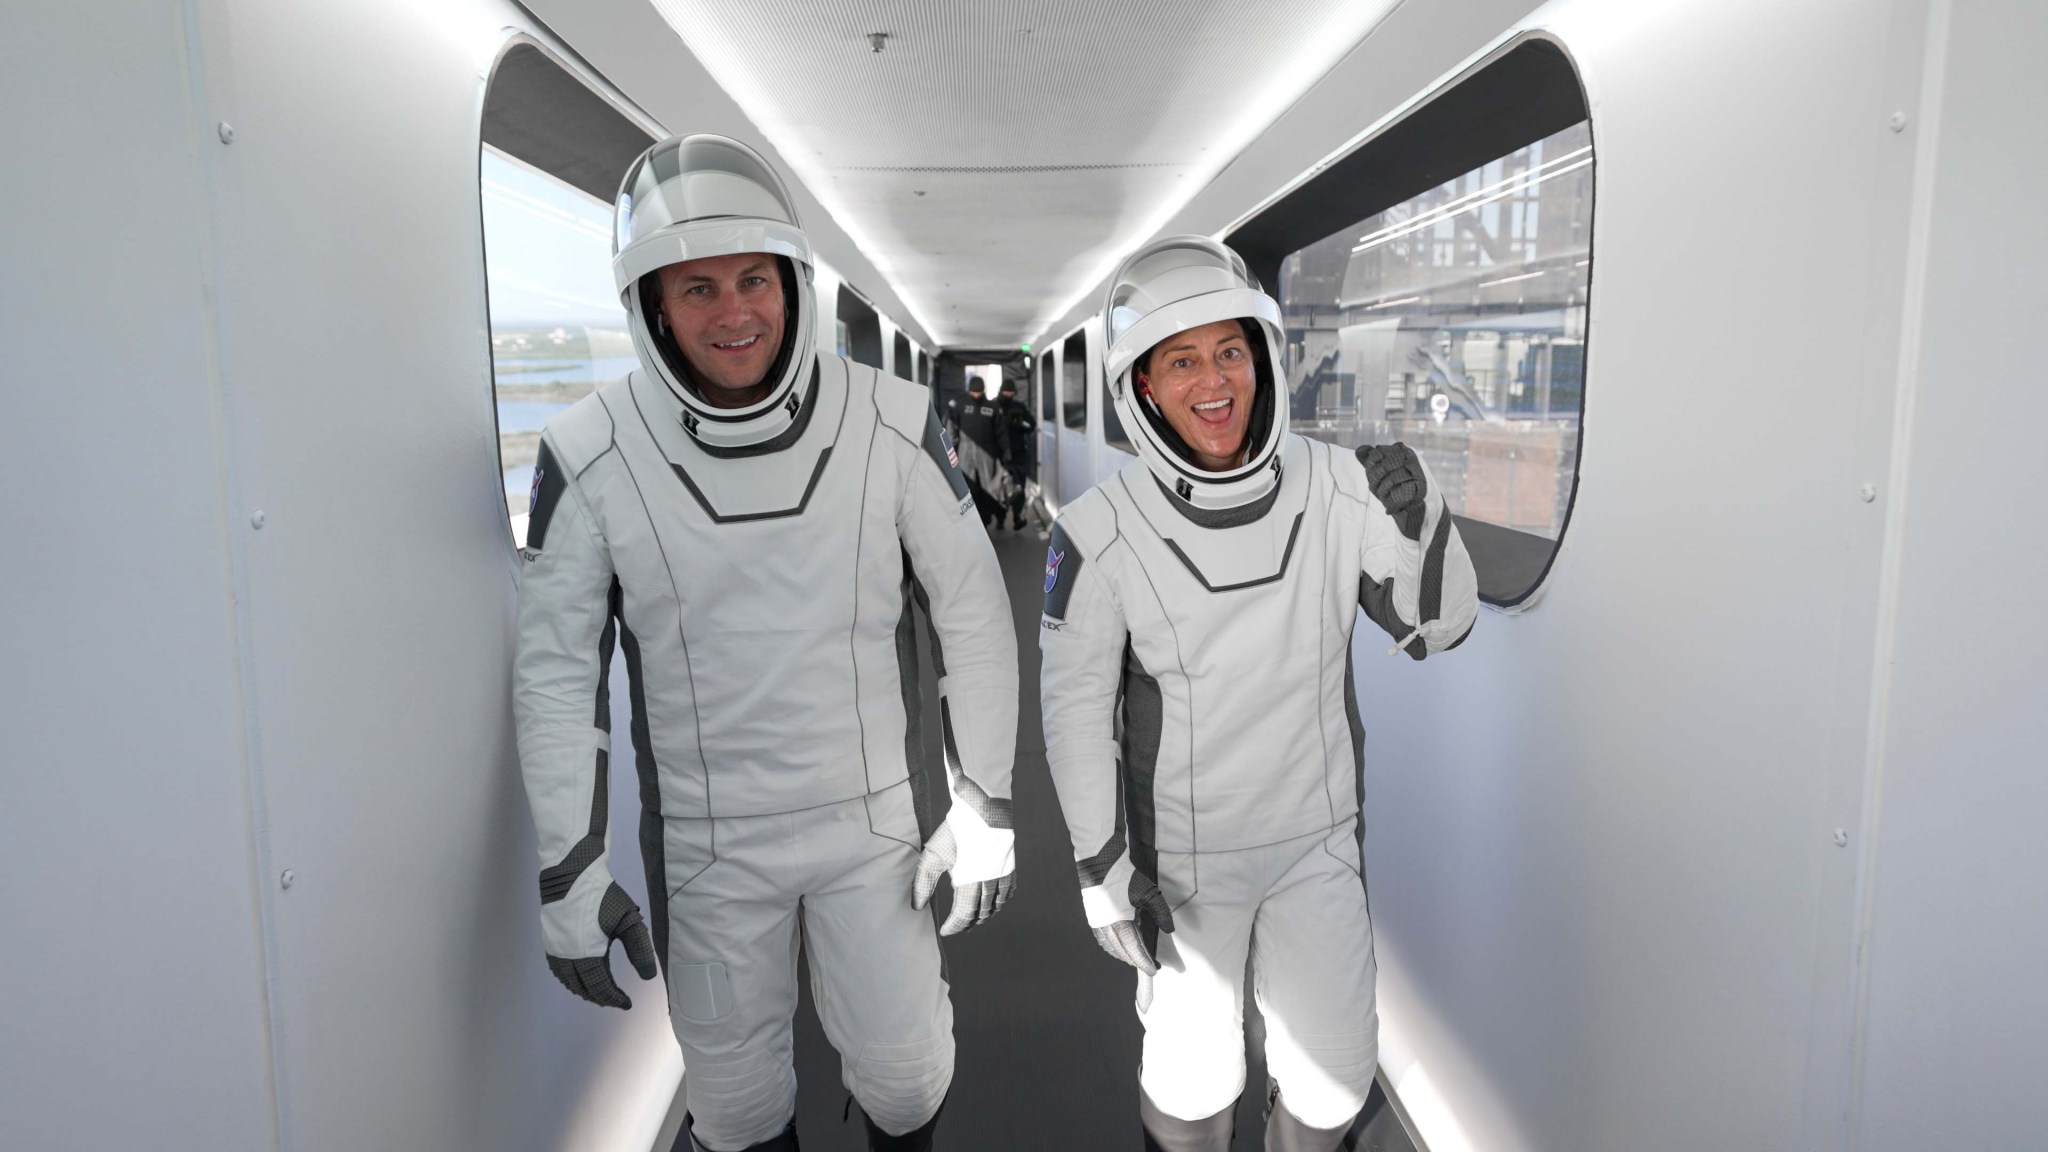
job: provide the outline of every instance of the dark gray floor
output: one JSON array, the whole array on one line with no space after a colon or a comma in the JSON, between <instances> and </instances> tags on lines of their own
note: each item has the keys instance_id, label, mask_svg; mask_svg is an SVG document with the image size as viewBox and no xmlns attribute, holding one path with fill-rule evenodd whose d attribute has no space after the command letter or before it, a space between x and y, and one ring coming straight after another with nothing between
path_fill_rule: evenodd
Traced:
<instances>
[{"instance_id":1,"label":"dark gray floor","mask_svg":"<svg viewBox=\"0 0 2048 1152\"><path fill-rule=\"evenodd\" d=\"M1015 784L1019 866L1019 892L1002 914L978 930L944 941L956 1019L957 1071L936 1142L938 1149L983 1152L1060 1149L1136 1151L1142 1147L1136 1104L1141 1032L1132 1004L1136 976L1097 950L1081 911L1069 842L1046 766L1038 706L1037 626L1045 544L1035 531L996 533L996 547L1011 593L1022 668ZM837 1055L826 1041L809 1001L807 983L796 1026L799 1133L805 1152L857 1152L865 1147L861 1117L847 1114ZM1235 1152L1259 1150L1265 1078L1256 1012L1247 999L1250 1088L1240 1104ZM1376 1090L1354 1132L1358 1150L1414 1152L1392 1111ZM927 731L927 765L942 780L936 731ZM927 659L924 692L928 702L937 698Z\"/></svg>"}]
</instances>

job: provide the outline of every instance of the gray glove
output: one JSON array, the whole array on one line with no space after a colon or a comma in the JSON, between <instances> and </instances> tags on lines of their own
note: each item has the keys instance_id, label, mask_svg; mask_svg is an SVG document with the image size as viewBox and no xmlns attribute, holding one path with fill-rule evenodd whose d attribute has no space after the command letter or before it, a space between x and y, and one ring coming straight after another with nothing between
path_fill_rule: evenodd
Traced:
<instances>
[{"instance_id":1,"label":"gray glove","mask_svg":"<svg viewBox=\"0 0 2048 1152\"><path fill-rule=\"evenodd\" d=\"M1357 455L1366 470L1371 490L1406 538L1419 542L1427 511L1427 484L1422 466L1412 450L1402 442L1358 448Z\"/></svg>"},{"instance_id":2,"label":"gray glove","mask_svg":"<svg viewBox=\"0 0 2048 1152\"><path fill-rule=\"evenodd\" d=\"M1098 945L1109 955L1148 976L1157 972L1156 943L1158 932L1173 932L1171 908L1156 882L1136 871L1127 858L1119 860L1101 885L1083 888L1083 903Z\"/></svg>"},{"instance_id":3,"label":"gray glove","mask_svg":"<svg viewBox=\"0 0 2048 1152\"><path fill-rule=\"evenodd\" d=\"M658 973L656 957L641 911L622 888L614 881L605 893L599 910L599 926L606 940L605 952L593 957L577 958L546 957L550 970L561 983L573 993L601 1007L631 1008L630 998L616 985L609 966L609 943L615 939L623 945L627 958L642 979L654 979Z\"/></svg>"},{"instance_id":4,"label":"gray glove","mask_svg":"<svg viewBox=\"0 0 2048 1152\"><path fill-rule=\"evenodd\" d=\"M913 908L922 911L932 898L941 875L952 873L953 897L950 913L940 928L940 936L951 936L981 925L1002 909L1015 890L1014 831L1007 827L992 827L972 805L956 800L954 807L928 841L920 857L913 883Z\"/></svg>"}]
</instances>

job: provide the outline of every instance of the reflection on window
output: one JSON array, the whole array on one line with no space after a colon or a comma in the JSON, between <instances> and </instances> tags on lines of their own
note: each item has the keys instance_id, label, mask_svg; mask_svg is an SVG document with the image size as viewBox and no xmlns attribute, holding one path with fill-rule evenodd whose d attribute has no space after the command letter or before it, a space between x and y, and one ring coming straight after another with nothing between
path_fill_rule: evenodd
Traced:
<instances>
[{"instance_id":1,"label":"reflection on window","mask_svg":"<svg viewBox=\"0 0 2048 1152\"><path fill-rule=\"evenodd\" d=\"M1086 430L1086 374L1084 333L1077 332L1065 341L1062 347L1062 377L1061 381L1062 407L1061 420L1065 427L1078 430Z\"/></svg>"},{"instance_id":2,"label":"reflection on window","mask_svg":"<svg viewBox=\"0 0 2048 1152\"><path fill-rule=\"evenodd\" d=\"M1552 542L1559 538L1571 501L1580 432L1590 263L1593 157L1589 125L1582 121L1288 255L1282 263L1280 293L1286 328L1286 366L1295 431L1348 446L1404 440L1427 462L1453 512Z\"/></svg>"},{"instance_id":3,"label":"reflection on window","mask_svg":"<svg viewBox=\"0 0 2048 1152\"><path fill-rule=\"evenodd\" d=\"M481 156L482 198L493 372L502 478L515 542L523 548L533 471L544 421L604 383L627 374L637 363L610 270L611 209L591 196L486 146Z\"/></svg>"}]
</instances>

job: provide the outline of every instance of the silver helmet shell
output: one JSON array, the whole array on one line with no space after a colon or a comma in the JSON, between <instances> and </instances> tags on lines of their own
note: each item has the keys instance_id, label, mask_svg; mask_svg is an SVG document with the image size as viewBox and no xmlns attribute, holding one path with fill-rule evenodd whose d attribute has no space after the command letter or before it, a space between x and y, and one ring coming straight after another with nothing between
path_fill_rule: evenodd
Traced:
<instances>
[{"instance_id":1,"label":"silver helmet shell","mask_svg":"<svg viewBox=\"0 0 2048 1152\"><path fill-rule=\"evenodd\" d=\"M717 447L740 447L771 440L794 422L804 398L799 389L810 378L816 361L814 267L811 249L786 186L765 159L744 143L721 136L703 134L665 139L653 145L633 163L622 182L616 205L612 268L636 351L644 368L662 381L684 405L684 426L698 441ZM699 258L761 252L783 258L786 308L782 348L768 371L773 383L764 398L744 408L720 408L707 402L659 312L659 295L642 284L665 266Z\"/></svg>"},{"instance_id":2,"label":"silver helmet shell","mask_svg":"<svg viewBox=\"0 0 2048 1152\"><path fill-rule=\"evenodd\" d=\"M1108 351L1104 371L1121 421L1148 467L1169 490L1196 507L1215 509L1238 507L1260 499L1279 483L1279 451L1287 416L1279 354L1282 341L1279 305L1259 287L1240 256L1221 243L1203 236L1182 235L1157 239L1126 258L1111 277L1103 312ZM1132 381L1134 365L1155 345L1177 333L1226 319L1246 321L1248 335L1256 335L1257 386L1242 462L1227 471L1211 472L1198 466L1149 398L1138 397Z\"/></svg>"}]
</instances>

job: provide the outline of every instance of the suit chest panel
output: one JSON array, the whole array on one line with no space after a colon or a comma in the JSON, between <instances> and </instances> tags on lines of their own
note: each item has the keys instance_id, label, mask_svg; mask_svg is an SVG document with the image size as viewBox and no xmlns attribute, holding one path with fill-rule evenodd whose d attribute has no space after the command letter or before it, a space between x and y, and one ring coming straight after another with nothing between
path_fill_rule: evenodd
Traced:
<instances>
[{"instance_id":1,"label":"suit chest panel","mask_svg":"<svg viewBox=\"0 0 2048 1152\"><path fill-rule=\"evenodd\" d=\"M769 515L720 516L713 492L729 492L734 481L721 473L721 465L743 462L759 475L762 461L694 461L681 473L651 442L620 435L620 447L633 483L623 487L634 499L617 501L603 515L631 618L645 614L652 623L673 628L679 616L683 635L692 638L753 638L777 648L805 634L842 644L860 616L878 614L892 625L901 605L862 604L861 584L894 587L895 576L877 566L900 573L900 550L895 544L895 497L901 478L872 452L873 414L851 414L868 418L844 430L820 463L817 453L787 457L782 475L770 477L784 493L796 493L796 505Z\"/></svg>"}]
</instances>

